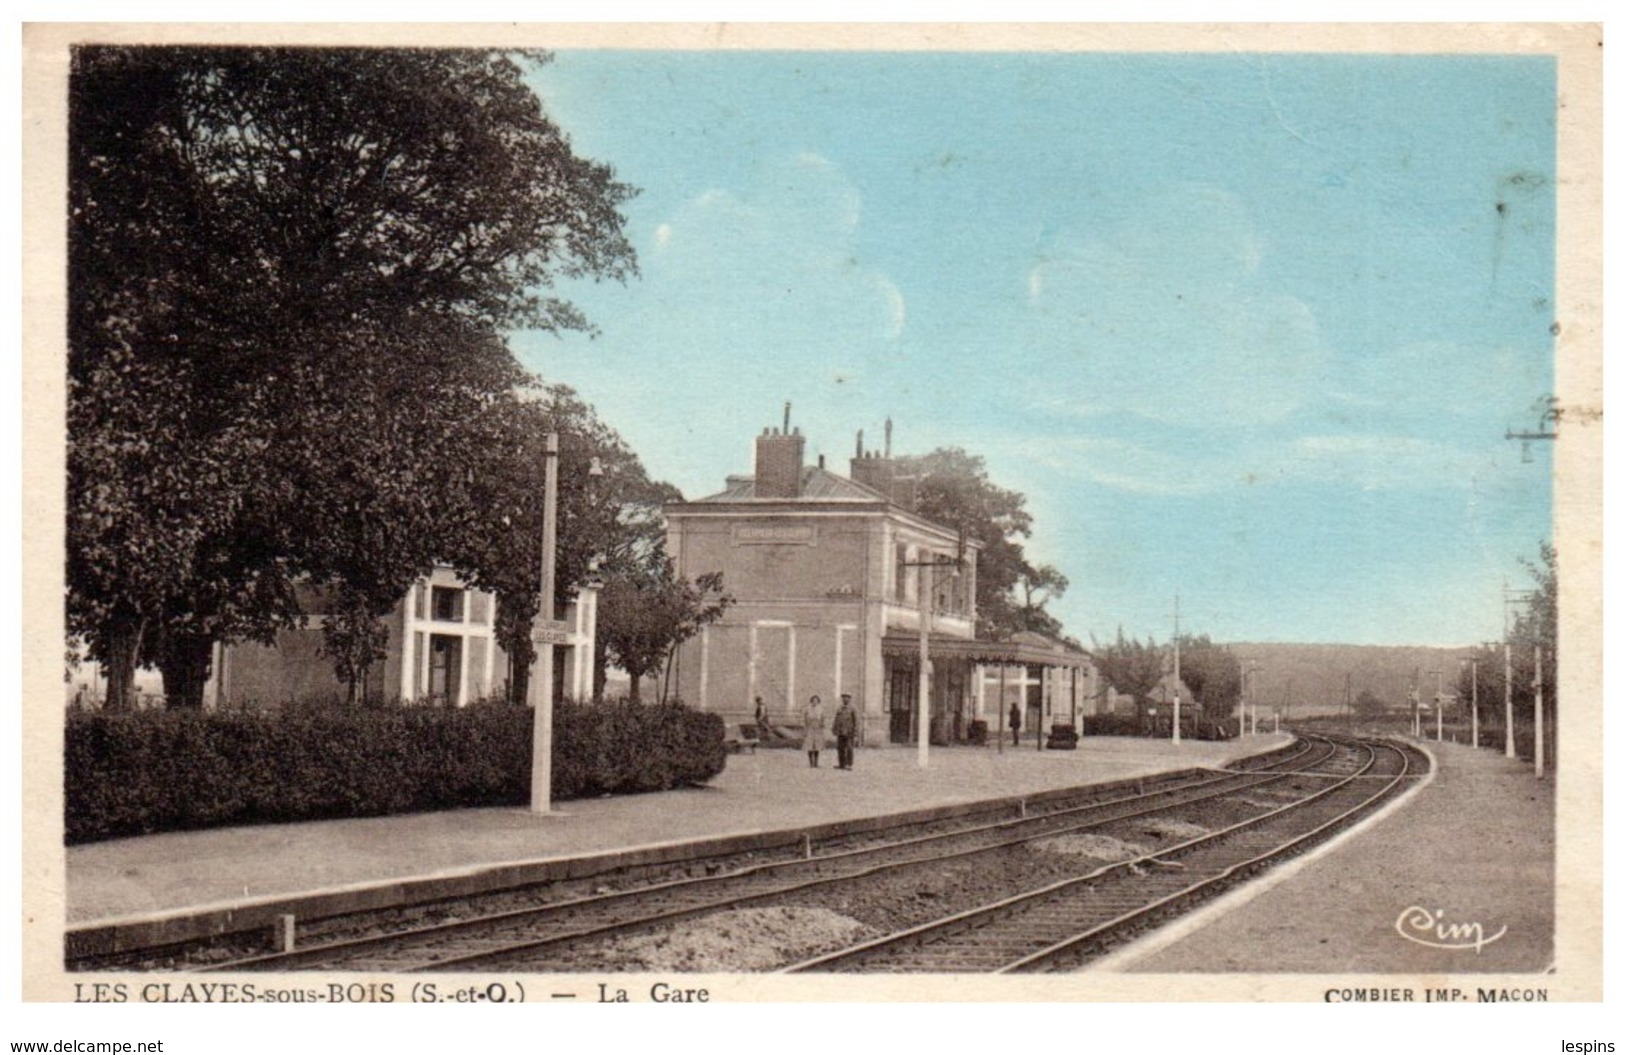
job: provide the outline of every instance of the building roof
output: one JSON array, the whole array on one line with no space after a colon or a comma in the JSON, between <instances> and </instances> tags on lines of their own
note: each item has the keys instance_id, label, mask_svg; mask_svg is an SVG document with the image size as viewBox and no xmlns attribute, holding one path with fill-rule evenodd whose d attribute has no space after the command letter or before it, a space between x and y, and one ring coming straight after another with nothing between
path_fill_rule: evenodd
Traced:
<instances>
[{"instance_id":1,"label":"building roof","mask_svg":"<svg viewBox=\"0 0 1625 1055\"><path fill-rule=\"evenodd\" d=\"M692 501L696 504L701 503L768 502L780 503L797 501L883 503L889 502L887 496L873 489L814 465L809 465L802 468L800 492L796 497L758 498L755 493L755 478L748 476L729 476L726 490Z\"/></svg>"},{"instance_id":2,"label":"building roof","mask_svg":"<svg viewBox=\"0 0 1625 1055\"><path fill-rule=\"evenodd\" d=\"M928 641L929 654L934 659L966 659L976 663L1010 665L1038 665L1056 667L1084 668L1091 665L1089 655L1054 642L1048 648L1029 640L1014 639L1005 641L994 641L958 638L933 634ZM882 651L884 655L902 658L917 656L919 647L918 633L890 630L882 638Z\"/></svg>"}]
</instances>

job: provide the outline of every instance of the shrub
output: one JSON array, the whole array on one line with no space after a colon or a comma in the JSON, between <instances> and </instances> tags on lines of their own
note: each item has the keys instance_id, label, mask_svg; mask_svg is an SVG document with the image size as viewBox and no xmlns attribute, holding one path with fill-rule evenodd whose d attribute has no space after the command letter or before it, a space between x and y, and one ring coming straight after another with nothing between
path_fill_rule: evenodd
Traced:
<instances>
[{"instance_id":1,"label":"shrub","mask_svg":"<svg viewBox=\"0 0 1625 1055\"><path fill-rule=\"evenodd\" d=\"M1102 714L1082 716L1082 735L1087 736L1143 736L1146 732L1146 724L1140 717L1130 714Z\"/></svg>"},{"instance_id":2,"label":"shrub","mask_svg":"<svg viewBox=\"0 0 1625 1055\"><path fill-rule=\"evenodd\" d=\"M69 714L65 742L65 824L68 843L163 831L482 806L515 806L528 802L533 724L530 709L489 702L459 709L406 706L387 708L292 708L284 710L98 712ZM552 792L555 799L664 790L712 779L725 765L722 719L675 704L641 706L625 703L565 704L555 708Z\"/></svg>"}]
</instances>

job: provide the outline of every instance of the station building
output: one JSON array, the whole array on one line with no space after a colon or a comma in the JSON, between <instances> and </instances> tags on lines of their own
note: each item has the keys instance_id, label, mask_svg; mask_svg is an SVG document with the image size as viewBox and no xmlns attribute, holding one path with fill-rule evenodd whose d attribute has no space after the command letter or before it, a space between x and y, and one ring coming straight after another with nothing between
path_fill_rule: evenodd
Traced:
<instances>
[{"instance_id":1,"label":"station building","mask_svg":"<svg viewBox=\"0 0 1625 1055\"><path fill-rule=\"evenodd\" d=\"M678 650L673 674L680 699L736 722L750 722L759 695L773 720L795 726L810 695L822 696L831 715L842 694L851 694L859 714L862 741L871 746L914 742L918 735L919 639L922 611L930 611L927 629L933 741L954 742L970 739L973 721L985 722L990 737L999 730L1012 702L1022 709L1024 730L1073 723L1092 710L1099 686L1085 653L1038 635L1019 635L1009 642L976 639L976 556L982 544L917 513L917 479L904 473L890 450L890 424L883 452L864 451L861 434L846 477L805 459L805 438L787 425L756 436L754 474L728 477L722 492L666 506L669 553L684 578L717 571L737 603Z\"/></svg>"},{"instance_id":2,"label":"station building","mask_svg":"<svg viewBox=\"0 0 1625 1055\"><path fill-rule=\"evenodd\" d=\"M414 585L385 619L389 631L386 657L376 668L368 691L392 699L456 706L505 693L510 675L508 657L495 638L496 596L470 587L450 568L438 567ZM205 706L237 706L343 695L347 687L335 675L332 661L321 653L324 599L317 590L300 597L307 615L305 628L281 631L272 646L245 643L217 646L211 680L205 691ZM595 589L583 588L564 612L562 624L534 630L539 658L533 672L532 695L550 679L555 700L591 696L597 613ZM551 677L545 674L548 651L552 656Z\"/></svg>"}]
</instances>

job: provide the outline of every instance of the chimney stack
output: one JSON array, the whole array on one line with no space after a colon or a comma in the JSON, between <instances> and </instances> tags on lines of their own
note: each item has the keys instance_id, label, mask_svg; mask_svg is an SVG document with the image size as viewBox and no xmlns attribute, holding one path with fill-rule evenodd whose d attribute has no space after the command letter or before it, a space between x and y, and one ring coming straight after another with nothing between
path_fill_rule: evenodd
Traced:
<instances>
[{"instance_id":1,"label":"chimney stack","mask_svg":"<svg viewBox=\"0 0 1625 1055\"><path fill-rule=\"evenodd\" d=\"M897 466L891 455L892 422L889 417L885 423L885 452L864 452L861 429L858 434L857 452L850 464L850 478L884 496L895 505L912 512L918 505L918 477L898 475Z\"/></svg>"},{"instance_id":2,"label":"chimney stack","mask_svg":"<svg viewBox=\"0 0 1625 1055\"><path fill-rule=\"evenodd\" d=\"M800 494L805 440L798 430L787 429L783 432L766 428L756 439L756 453L754 495L758 498L797 498ZM786 422L790 404L786 403Z\"/></svg>"}]
</instances>

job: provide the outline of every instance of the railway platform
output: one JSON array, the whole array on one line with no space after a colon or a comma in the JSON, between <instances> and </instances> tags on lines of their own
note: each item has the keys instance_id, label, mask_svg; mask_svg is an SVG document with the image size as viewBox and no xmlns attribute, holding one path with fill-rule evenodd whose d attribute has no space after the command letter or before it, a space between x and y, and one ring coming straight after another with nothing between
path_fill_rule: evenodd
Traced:
<instances>
[{"instance_id":1,"label":"railway platform","mask_svg":"<svg viewBox=\"0 0 1625 1055\"><path fill-rule=\"evenodd\" d=\"M605 860L651 862L692 842L737 843L740 839L1043 792L1145 777L1187 768L1217 767L1289 742L1287 734L1265 734L1230 741L1173 743L1129 738L1086 737L1075 751L1039 751L1032 746L932 748L928 769L918 768L914 749L860 749L853 771L835 770L832 750L815 770L800 751L765 750L730 756L724 773L703 788L558 803L555 815L536 816L523 809L483 809L169 833L70 847L65 852L65 914L69 928L165 927L168 920L273 912L318 898L355 900L373 907L429 889L457 890L550 866L556 875L586 874Z\"/></svg>"},{"instance_id":2,"label":"railway platform","mask_svg":"<svg viewBox=\"0 0 1625 1055\"><path fill-rule=\"evenodd\" d=\"M1425 743L1436 762L1433 778L1387 816L1213 903L1119 954L1093 965L1093 969L1143 973L1218 972L1353 974L1361 971L1443 976L1452 973L1540 973L1550 968L1554 958L1555 838L1554 780L1536 780L1530 764L1457 744Z\"/></svg>"}]
</instances>

